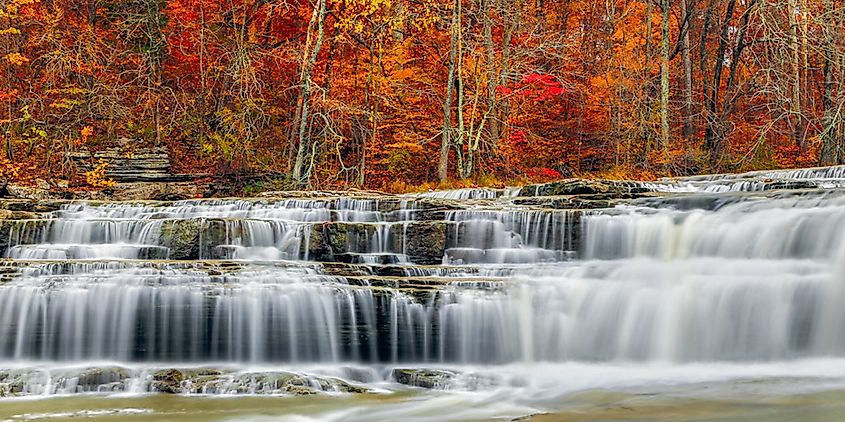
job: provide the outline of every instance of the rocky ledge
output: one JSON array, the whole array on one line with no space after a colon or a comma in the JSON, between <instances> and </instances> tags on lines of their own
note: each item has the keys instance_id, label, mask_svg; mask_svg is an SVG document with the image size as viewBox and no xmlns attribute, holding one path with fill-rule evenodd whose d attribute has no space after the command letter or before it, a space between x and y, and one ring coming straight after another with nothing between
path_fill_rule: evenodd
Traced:
<instances>
[{"instance_id":1,"label":"rocky ledge","mask_svg":"<svg viewBox=\"0 0 845 422\"><path fill-rule=\"evenodd\" d=\"M0 369L0 397L21 397L42 394L120 393L204 394L213 395L311 395L325 393L336 393L359 394L372 393L371 389L335 377L306 375L290 372L239 372L226 369L210 368L169 368L138 370L117 366L105 367L75 368L53 371L49 374L36 369Z\"/></svg>"}]
</instances>

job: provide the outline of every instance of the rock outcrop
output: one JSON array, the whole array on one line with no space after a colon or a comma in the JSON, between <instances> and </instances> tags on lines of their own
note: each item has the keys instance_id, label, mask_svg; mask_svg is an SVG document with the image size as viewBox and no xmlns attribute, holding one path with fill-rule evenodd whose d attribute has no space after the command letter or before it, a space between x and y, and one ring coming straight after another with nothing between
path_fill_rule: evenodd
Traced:
<instances>
[{"instance_id":1,"label":"rock outcrop","mask_svg":"<svg viewBox=\"0 0 845 422\"><path fill-rule=\"evenodd\" d=\"M141 182L172 181L170 158L166 148L112 148L99 151L92 151L84 149L68 154L80 173L90 172L101 162L107 163L106 176L119 182Z\"/></svg>"}]
</instances>

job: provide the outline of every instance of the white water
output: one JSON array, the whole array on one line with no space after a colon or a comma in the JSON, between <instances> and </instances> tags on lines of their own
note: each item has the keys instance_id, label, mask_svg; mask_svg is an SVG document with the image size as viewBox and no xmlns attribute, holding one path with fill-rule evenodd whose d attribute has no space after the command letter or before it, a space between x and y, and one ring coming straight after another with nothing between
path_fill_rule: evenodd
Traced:
<instances>
[{"instance_id":1,"label":"white water","mask_svg":"<svg viewBox=\"0 0 845 422\"><path fill-rule=\"evenodd\" d=\"M845 342L845 195L833 188L798 194L719 193L720 189L699 189L715 197L699 203L693 199L647 201L586 214L512 206L507 197L477 201L465 209L428 214L425 200L328 198L267 201L205 201L158 205L67 205L43 225L21 224L14 226L5 251L17 273L0 286L0 388L15 375L24 380L21 395L64 394L98 391L147 393L155 369L197 367L227 368L226 384L206 394L286 394L256 387L259 375L288 370L314 378L332 377L384 391L400 388L390 376L392 367L445 369L456 375L439 386L452 391L484 392L475 398L490 405L486 414L467 396L440 395L417 406L404 403L377 409L352 409L342 414L344 421L371 416L422 418L441 406L459 419L527 415L574 391L598 388L635 388L785 377L808 379L805 387L842 386ZM336 275L307 256L315 225L343 222L361 223L345 237L346 249L368 265L355 268L365 276ZM415 266L406 256L409 226L438 214L447 226L442 267ZM161 228L172 221L198 221L199 237L199 258L232 258L239 263L151 261L170 256ZM118 366L127 374L118 380L79 386L79 374L91 367ZM384 288L380 274L387 272L400 287L428 282L447 286L426 290ZM813 172L778 174L781 179L812 179ZM375 265L387 254L398 266ZM688 182L724 186L726 180ZM821 175L826 180L841 176L832 170Z\"/></svg>"}]
</instances>

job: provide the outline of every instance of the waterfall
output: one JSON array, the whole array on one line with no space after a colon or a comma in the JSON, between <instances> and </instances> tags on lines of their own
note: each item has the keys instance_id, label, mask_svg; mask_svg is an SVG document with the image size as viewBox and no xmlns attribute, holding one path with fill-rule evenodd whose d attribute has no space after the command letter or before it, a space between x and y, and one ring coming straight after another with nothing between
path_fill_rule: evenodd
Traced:
<instances>
[{"instance_id":1,"label":"waterfall","mask_svg":"<svg viewBox=\"0 0 845 422\"><path fill-rule=\"evenodd\" d=\"M37 219L3 222L5 259L0 268L0 368L14 367L32 379L32 391L90 391L91 386L78 380L90 361L164 368L168 365L248 366L349 365L373 368L378 365L481 365L650 362L670 363L779 361L844 355L845 195L835 188L794 189L724 193L718 188L630 200L612 208L585 211L521 205L512 191L365 197L328 196L315 198L185 201L169 203L70 203ZM780 178L839 178L838 170L781 174ZM245 390L252 379L239 369L224 376ZM43 366L77 368L65 375L44 377ZM131 388L120 380L97 379L124 392ZM725 184L727 180L696 179L671 183ZM148 373L128 377L149 384L156 381ZM228 391L219 379L210 391Z\"/></svg>"}]
</instances>

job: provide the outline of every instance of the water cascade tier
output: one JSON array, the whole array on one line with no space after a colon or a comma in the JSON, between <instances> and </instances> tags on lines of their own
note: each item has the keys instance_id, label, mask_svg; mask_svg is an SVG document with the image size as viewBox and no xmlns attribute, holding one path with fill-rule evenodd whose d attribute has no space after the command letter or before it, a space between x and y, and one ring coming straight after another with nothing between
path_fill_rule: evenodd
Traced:
<instances>
[{"instance_id":1,"label":"water cascade tier","mask_svg":"<svg viewBox=\"0 0 845 422\"><path fill-rule=\"evenodd\" d=\"M845 356L845 169L831 168L666 180L649 183L571 180L515 189L469 189L400 196L368 193L277 194L264 198L199 200L174 202L3 202L0 218L0 396L117 391L223 394L292 393L309 390L359 393L369 383L416 383L429 388L446 386L457 372L438 372L429 378L405 372L428 368L493 367L520 364L664 364L769 362ZM306 377L303 368L322 368Z\"/></svg>"}]
</instances>

